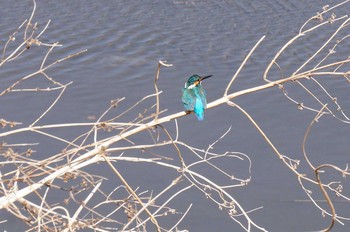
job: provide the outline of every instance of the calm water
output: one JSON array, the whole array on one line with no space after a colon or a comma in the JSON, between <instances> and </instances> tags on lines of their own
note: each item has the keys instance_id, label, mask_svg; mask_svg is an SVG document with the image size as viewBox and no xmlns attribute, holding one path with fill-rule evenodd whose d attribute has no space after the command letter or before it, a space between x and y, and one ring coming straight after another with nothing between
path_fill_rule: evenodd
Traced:
<instances>
[{"instance_id":1,"label":"calm water","mask_svg":"<svg viewBox=\"0 0 350 232\"><path fill-rule=\"evenodd\" d=\"M120 112L154 91L153 82L158 60L166 60L175 66L161 69L159 84L162 109L167 109L166 115L182 111L181 90L186 79L192 74L215 75L204 83L210 102L220 97L230 79L248 52L262 36L266 38L239 77L232 90L236 91L262 84L262 75L268 63L281 46L296 34L303 22L327 4L332 4L336 1L303 0L299 1L267 0L238 1L228 0L210 1L206 0L140 1L100 1L86 0L66 1L38 1L34 20L42 27L49 19L53 20L42 39L45 43L59 41L63 46L50 57L51 61L79 50L88 49L86 53L59 65L48 73L63 83L73 82L54 109L42 120L41 124L76 122L88 122L90 116L99 116L109 105L111 99L127 97L114 114ZM321 214L312 204L298 201L307 199L296 178L280 161L251 124L237 109L226 106L220 106L207 111L204 122L198 122L193 115L178 119L181 140L204 150L232 126L230 133L215 147L217 152L238 151L249 155L252 161L252 181L248 186L230 191L247 211L263 205L263 209L253 212L250 216L256 223L270 231L307 231L320 229L327 225L329 218L323 219ZM296 159L302 159L301 143L308 124L315 114L305 110L301 111L284 97L279 89L275 88L237 98L236 102L249 111L265 132L282 153ZM238 231L242 229L214 204L207 200L197 191L191 191L176 204L182 211L193 201L194 207L179 228L195 231ZM328 118L316 128L308 148L318 161L327 162L330 155L332 163L341 164L349 162L347 137L348 129L345 125ZM57 95L44 93L15 93L0 98L0 118L23 122L26 126L35 120ZM32 1L1 1L0 41L1 48L10 34L32 11ZM168 176L151 166L135 164L121 168L133 186L141 186L146 181L152 189L162 188L171 182L173 176ZM41 61L42 48L34 47L21 60L21 66L10 64L1 69L0 81L1 91L15 79L35 68ZM311 38L304 39L280 64L284 69L286 75L290 74L295 66L311 55L321 40L325 40L330 33L322 32ZM343 102L344 109L350 105L344 80L334 80L331 87ZM24 230L21 224L5 212L1 212L0 220L8 219L8 223L1 224L2 230L13 231ZM45 138L25 135L7 139L11 142L33 142L40 138L41 143L45 144ZM42 145L37 155L48 156L63 149L52 145ZM238 162L220 164L234 173L239 177L241 168ZM27 82L25 86L41 86L44 80L38 78ZM296 97L306 95L300 88L288 90ZM350 221L343 227L336 225L335 231L345 231L350 229ZM61 137L70 138L72 132L56 131ZM339 212L349 215L349 207L342 206ZM148 107L154 102L150 101L137 110ZM167 126L174 133L174 124L170 122ZM88 169L98 172L97 166ZM146 143L139 137L137 143ZM349 4L342 10L347 12ZM160 150L165 154L169 150Z\"/></svg>"}]
</instances>

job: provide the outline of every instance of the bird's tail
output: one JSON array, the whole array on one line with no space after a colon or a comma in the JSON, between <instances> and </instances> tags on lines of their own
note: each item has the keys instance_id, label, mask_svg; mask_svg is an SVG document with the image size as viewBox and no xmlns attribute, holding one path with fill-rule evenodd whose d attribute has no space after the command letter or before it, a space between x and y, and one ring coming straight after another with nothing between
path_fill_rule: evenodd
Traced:
<instances>
[{"instance_id":1,"label":"bird's tail","mask_svg":"<svg viewBox=\"0 0 350 232\"><path fill-rule=\"evenodd\" d=\"M195 115L197 116L198 120L202 121L203 119L204 121L204 106L202 102L203 101L197 100L194 108Z\"/></svg>"}]
</instances>

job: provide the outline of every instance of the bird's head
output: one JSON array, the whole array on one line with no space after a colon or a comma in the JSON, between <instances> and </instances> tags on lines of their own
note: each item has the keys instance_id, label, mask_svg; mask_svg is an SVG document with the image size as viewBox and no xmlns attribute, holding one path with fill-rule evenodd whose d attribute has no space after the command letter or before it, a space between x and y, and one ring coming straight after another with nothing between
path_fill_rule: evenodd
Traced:
<instances>
[{"instance_id":1,"label":"bird's head","mask_svg":"<svg viewBox=\"0 0 350 232\"><path fill-rule=\"evenodd\" d=\"M185 88L190 89L191 89L201 84L201 81L212 76L212 75L207 76L203 77L200 76L196 74L195 74L190 77L189 78L185 84Z\"/></svg>"}]
</instances>

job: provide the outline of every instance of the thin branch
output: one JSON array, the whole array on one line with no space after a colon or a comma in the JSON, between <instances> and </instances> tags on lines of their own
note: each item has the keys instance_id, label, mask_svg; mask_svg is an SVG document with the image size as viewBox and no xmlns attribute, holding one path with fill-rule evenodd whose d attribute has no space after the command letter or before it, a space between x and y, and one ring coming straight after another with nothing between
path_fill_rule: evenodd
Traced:
<instances>
[{"instance_id":1,"label":"thin branch","mask_svg":"<svg viewBox=\"0 0 350 232\"><path fill-rule=\"evenodd\" d=\"M226 97L230 88L234 81L237 77L240 72L251 56L256 49L265 38L267 36L263 35L259 40L250 51L243 61L240 66L237 70L227 86L223 96Z\"/></svg>"},{"instance_id":2,"label":"thin branch","mask_svg":"<svg viewBox=\"0 0 350 232\"><path fill-rule=\"evenodd\" d=\"M314 123L318 122L318 120L323 114L323 110L326 108L327 104L325 104L317 114L311 122L308 127L306 131L303 139L302 148L303 154L305 159L309 165L314 171L315 169L315 168L309 159L307 154L306 153L306 142L309 135L312 127L314 124Z\"/></svg>"},{"instance_id":3,"label":"thin branch","mask_svg":"<svg viewBox=\"0 0 350 232\"><path fill-rule=\"evenodd\" d=\"M154 82L154 85L156 93L155 92L156 98L156 111L154 120L157 121L159 113L160 106L159 95L158 85L157 83L159 78L160 70L161 66L170 67L174 66L172 64L168 64L164 63L167 61L163 61L159 60L158 62L158 66Z\"/></svg>"},{"instance_id":4,"label":"thin branch","mask_svg":"<svg viewBox=\"0 0 350 232\"><path fill-rule=\"evenodd\" d=\"M141 206L146 206L134 191L129 185L123 177L119 172L107 158L104 154L102 156L109 166L122 182L126 187L135 200L138 201ZM150 211L146 208L143 208L151 219L152 223L157 227L157 231L160 232L161 230L159 226L157 221ZM129 223L124 226L123 230L126 230L130 223Z\"/></svg>"}]
</instances>

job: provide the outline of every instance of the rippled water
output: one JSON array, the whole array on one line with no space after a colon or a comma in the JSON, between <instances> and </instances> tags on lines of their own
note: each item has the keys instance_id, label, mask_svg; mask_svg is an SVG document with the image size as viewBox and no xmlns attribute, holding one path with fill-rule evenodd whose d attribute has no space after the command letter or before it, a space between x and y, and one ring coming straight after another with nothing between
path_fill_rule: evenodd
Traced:
<instances>
[{"instance_id":1,"label":"rippled water","mask_svg":"<svg viewBox=\"0 0 350 232\"><path fill-rule=\"evenodd\" d=\"M166 60L175 66L161 69L159 87L163 92L161 96L161 107L167 110L166 115L182 111L181 90L186 79L194 73L214 75L204 83L208 96L209 103L222 95L226 85L248 52L262 36L267 36L233 86L234 91L262 84L262 74L267 64L282 45L297 33L302 23L325 5L327 1L308 0L296 1L270 0L237 1L229 0L210 1L206 0L140 1L95 1L91 0L61 1L37 1L36 20L42 28L48 19L52 20L43 41L50 42L58 41L64 46L52 54L51 61L68 54L86 49L86 53L63 63L50 71L51 76L65 83L73 82L54 109L43 119L42 124L89 121L88 116L98 116L108 107L111 99L127 97L119 109L123 110L154 90L153 81L159 59ZM206 112L205 122L199 122L191 115L178 120L182 141L188 141L194 146L204 149L218 138L232 125L232 130L220 144L220 151L232 150L247 153L253 161L252 181L247 187L236 190L232 193L247 210L261 206L265 208L251 214L252 219L270 231L301 231L318 229L327 224L312 204L293 201L307 199L295 177L279 160L246 118L234 108L220 106ZM235 101L249 111L281 151L297 159L301 159L301 142L307 126L316 114L299 110L284 97L277 88L241 97ZM29 124L40 115L57 95L49 96L45 93L17 93L0 98L0 117ZM192 231L214 231L219 227L221 231L238 231L240 227L219 211L215 205L195 205L193 210L197 212L185 219L182 228ZM1 47L14 29L32 12L32 1L2 1L0 28ZM41 61L38 55L43 51L34 46L23 59L23 66L7 65L2 68L0 84L2 90L22 74L34 69ZM306 39L304 43L299 43L294 51L280 63L287 73L292 71L295 65L311 54L315 45L329 34L325 32L317 35L318 40ZM338 132L341 125L328 121L327 128L317 130L315 138L322 140ZM344 82L334 81L334 88L345 96ZM343 153L349 147L344 144L326 152ZM316 154L329 146L311 145ZM29 86L40 86L42 80L38 79L28 82ZM5 230L13 231L13 223L3 223ZM339 162L345 163L349 160L339 156ZM53 154L49 145L46 152ZM133 183L143 182L142 177ZM342 135L339 141L347 141ZM189 199L193 203L199 199ZM169 126L173 132L173 123ZM24 136L22 141L29 141Z\"/></svg>"}]
</instances>

